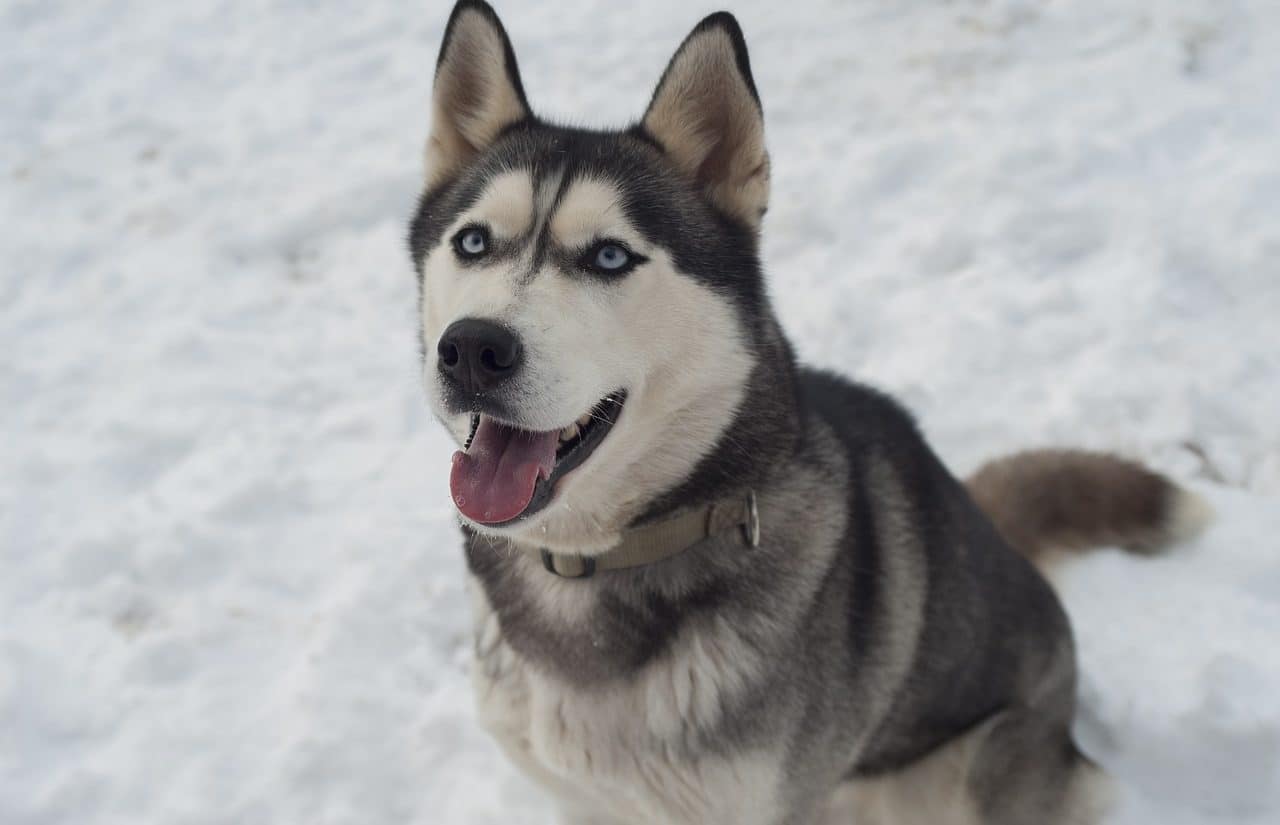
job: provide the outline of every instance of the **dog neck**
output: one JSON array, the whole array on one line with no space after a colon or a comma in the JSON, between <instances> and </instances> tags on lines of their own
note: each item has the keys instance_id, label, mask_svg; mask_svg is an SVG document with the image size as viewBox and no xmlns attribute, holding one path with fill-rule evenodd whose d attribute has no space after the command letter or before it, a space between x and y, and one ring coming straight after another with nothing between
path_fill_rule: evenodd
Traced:
<instances>
[{"instance_id":1,"label":"dog neck","mask_svg":"<svg viewBox=\"0 0 1280 825\"><path fill-rule=\"evenodd\" d=\"M760 523L754 490L743 495L688 509L672 516L624 531L618 544L601 554L588 556L552 552L549 548L509 542L513 548L534 558L552 575L570 579L589 578L599 572L640 567L667 560L708 539L731 530L737 530L748 547L758 547L760 540Z\"/></svg>"},{"instance_id":2,"label":"dog neck","mask_svg":"<svg viewBox=\"0 0 1280 825\"><path fill-rule=\"evenodd\" d=\"M795 362L790 345L772 315L762 322L766 329L759 344L756 363L748 379L741 406L711 452L703 457L684 481L649 502L628 525L635 527L662 520L683 509L706 505L746 489L760 490L767 486L772 475L794 455L803 437Z\"/></svg>"}]
</instances>

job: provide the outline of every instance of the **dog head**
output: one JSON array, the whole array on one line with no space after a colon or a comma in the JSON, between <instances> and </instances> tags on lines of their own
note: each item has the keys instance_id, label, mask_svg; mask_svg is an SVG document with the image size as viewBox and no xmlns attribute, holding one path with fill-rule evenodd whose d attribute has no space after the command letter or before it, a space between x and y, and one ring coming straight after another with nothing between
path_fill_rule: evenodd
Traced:
<instances>
[{"instance_id":1,"label":"dog head","mask_svg":"<svg viewBox=\"0 0 1280 825\"><path fill-rule=\"evenodd\" d=\"M425 380L434 411L463 447L452 458L450 492L466 524L481 532L587 554L607 549L627 524L695 475L730 435L765 352L782 346L767 303L757 255L757 235L768 197L769 171L761 111L741 31L730 14L713 14L696 27L671 59L640 122L620 131L562 128L540 120L531 112L507 33L488 4L459 1L447 25L435 74L425 187L411 231L411 249L418 272Z\"/></svg>"}]
</instances>

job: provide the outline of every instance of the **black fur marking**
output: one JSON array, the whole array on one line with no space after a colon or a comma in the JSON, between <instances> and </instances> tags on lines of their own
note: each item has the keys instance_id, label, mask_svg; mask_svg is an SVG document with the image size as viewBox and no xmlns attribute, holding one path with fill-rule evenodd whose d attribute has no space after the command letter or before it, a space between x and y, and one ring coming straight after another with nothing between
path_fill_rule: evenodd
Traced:
<instances>
[{"instance_id":1,"label":"black fur marking","mask_svg":"<svg viewBox=\"0 0 1280 825\"><path fill-rule=\"evenodd\" d=\"M848 632L854 653L863 654L870 648L880 592L878 577L880 572L878 555L866 549L878 547L875 523L870 497L858 486L864 476L864 469L859 457L854 456L851 461L850 486L854 492L845 540L847 546L863 549L852 571L849 591Z\"/></svg>"},{"instance_id":2,"label":"black fur marking","mask_svg":"<svg viewBox=\"0 0 1280 825\"><path fill-rule=\"evenodd\" d=\"M567 585L597 587L595 603L580 626L551 625L538 609L522 577L526 575L548 576L540 566L463 527L469 570L480 579L499 614L505 640L524 657L586 689L629 677L663 653L686 623L719 610L733 589L730 580L714 578L673 589L642 587L628 571L600 571L588 582L567 581Z\"/></svg>"}]
</instances>

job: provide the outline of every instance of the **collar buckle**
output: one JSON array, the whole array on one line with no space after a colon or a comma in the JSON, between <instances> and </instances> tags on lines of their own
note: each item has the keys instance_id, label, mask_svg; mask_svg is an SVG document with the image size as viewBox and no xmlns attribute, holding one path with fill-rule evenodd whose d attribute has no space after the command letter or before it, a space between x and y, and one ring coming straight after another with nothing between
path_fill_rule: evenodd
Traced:
<instances>
[{"instance_id":1,"label":"collar buckle","mask_svg":"<svg viewBox=\"0 0 1280 825\"><path fill-rule=\"evenodd\" d=\"M594 575L596 568L596 558L574 555L558 557L565 561L571 560L576 563L576 571L563 571L557 568L557 556L546 548L540 548L540 555L543 566L549 572L559 577L569 579L589 578Z\"/></svg>"}]
</instances>

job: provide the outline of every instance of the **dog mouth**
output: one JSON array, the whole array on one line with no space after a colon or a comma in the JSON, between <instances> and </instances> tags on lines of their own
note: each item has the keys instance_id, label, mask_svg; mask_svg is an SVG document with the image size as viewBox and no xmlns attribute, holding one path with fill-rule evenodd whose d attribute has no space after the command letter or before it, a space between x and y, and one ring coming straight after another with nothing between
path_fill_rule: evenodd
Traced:
<instances>
[{"instance_id":1,"label":"dog mouth","mask_svg":"<svg viewBox=\"0 0 1280 825\"><path fill-rule=\"evenodd\" d=\"M450 482L451 495L458 510L471 521L490 526L502 526L527 517L544 508L554 496L557 483L591 456L618 421L627 395L623 390L607 396L572 423L558 430L538 431L526 430L502 422L485 413L473 413L470 432L464 448L453 455Z\"/></svg>"}]
</instances>

